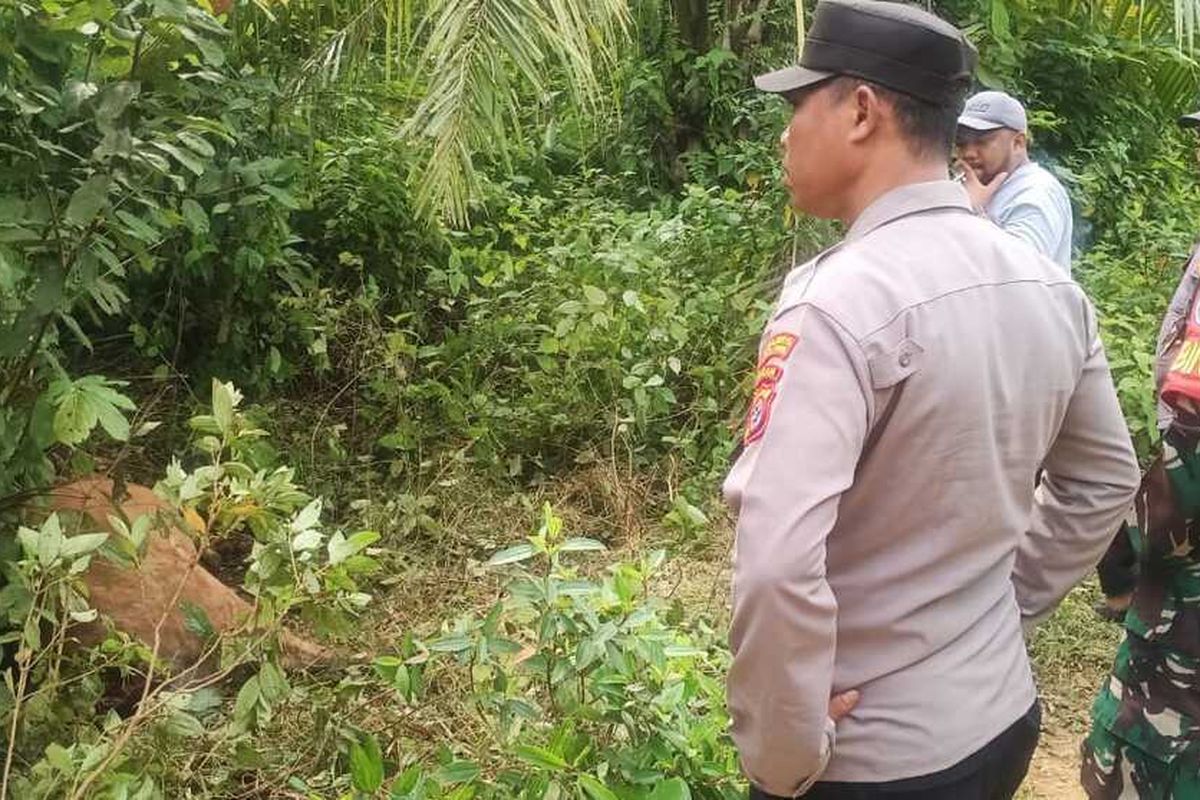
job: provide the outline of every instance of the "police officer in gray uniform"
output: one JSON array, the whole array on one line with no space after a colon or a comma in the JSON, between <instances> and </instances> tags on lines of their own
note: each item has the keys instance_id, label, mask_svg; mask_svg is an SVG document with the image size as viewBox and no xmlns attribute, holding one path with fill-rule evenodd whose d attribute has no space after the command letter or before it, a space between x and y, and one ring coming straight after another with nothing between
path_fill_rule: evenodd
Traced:
<instances>
[{"instance_id":1,"label":"police officer in gray uniform","mask_svg":"<svg viewBox=\"0 0 1200 800\"><path fill-rule=\"evenodd\" d=\"M799 65L758 78L759 88L785 96L794 112L782 139L786 180L795 208L848 225L843 242L790 273L764 334L739 457L723 488L737 519L728 695L735 740L755 797L1000 800L1016 793L1037 742L1040 711L1023 637L1098 560L1139 483L1138 468L1096 328L1096 314L1081 288L1054 262L974 213L963 186L948 179L949 156L975 53L954 26L916 8L871 0L825 0L817 6Z\"/></svg>"}]
</instances>

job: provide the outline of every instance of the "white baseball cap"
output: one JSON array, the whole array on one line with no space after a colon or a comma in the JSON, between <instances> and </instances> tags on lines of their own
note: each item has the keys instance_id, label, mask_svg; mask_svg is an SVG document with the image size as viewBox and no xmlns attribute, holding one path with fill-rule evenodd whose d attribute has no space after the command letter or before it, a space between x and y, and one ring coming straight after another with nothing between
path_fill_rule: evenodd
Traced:
<instances>
[{"instance_id":1,"label":"white baseball cap","mask_svg":"<svg viewBox=\"0 0 1200 800\"><path fill-rule=\"evenodd\" d=\"M963 112L958 119L958 126L982 132L1006 128L1022 133L1028 133L1028 125L1026 111L1020 102L1008 94L998 91L983 91L967 99Z\"/></svg>"}]
</instances>

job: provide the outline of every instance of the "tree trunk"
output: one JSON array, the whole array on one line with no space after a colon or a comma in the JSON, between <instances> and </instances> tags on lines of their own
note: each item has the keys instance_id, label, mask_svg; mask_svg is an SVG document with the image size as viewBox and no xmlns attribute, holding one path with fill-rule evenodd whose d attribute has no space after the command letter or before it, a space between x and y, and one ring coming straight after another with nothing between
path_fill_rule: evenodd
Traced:
<instances>
[{"instance_id":1,"label":"tree trunk","mask_svg":"<svg viewBox=\"0 0 1200 800\"><path fill-rule=\"evenodd\" d=\"M690 49L697 52L706 52L709 47L708 0L671 0L671 7L682 42Z\"/></svg>"},{"instance_id":2,"label":"tree trunk","mask_svg":"<svg viewBox=\"0 0 1200 800\"><path fill-rule=\"evenodd\" d=\"M746 44L750 47L756 47L762 43L764 28L764 21L770 0L759 0L755 10L753 19L746 35Z\"/></svg>"}]
</instances>

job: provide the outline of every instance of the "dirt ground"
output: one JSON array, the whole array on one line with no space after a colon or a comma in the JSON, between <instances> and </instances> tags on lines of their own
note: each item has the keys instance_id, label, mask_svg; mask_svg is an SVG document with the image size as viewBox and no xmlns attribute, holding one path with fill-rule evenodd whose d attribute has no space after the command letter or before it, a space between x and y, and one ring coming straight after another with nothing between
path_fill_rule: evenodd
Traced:
<instances>
[{"instance_id":1,"label":"dirt ground","mask_svg":"<svg viewBox=\"0 0 1200 800\"><path fill-rule=\"evenodd\" d=\"M1079 785L1078 772L1079 767L1078 750L1081 735L1052 727L1043 730L1041 741L1020 796L1021 800L1085 800L1085 795Z\"/></svg>"}]
</instances>

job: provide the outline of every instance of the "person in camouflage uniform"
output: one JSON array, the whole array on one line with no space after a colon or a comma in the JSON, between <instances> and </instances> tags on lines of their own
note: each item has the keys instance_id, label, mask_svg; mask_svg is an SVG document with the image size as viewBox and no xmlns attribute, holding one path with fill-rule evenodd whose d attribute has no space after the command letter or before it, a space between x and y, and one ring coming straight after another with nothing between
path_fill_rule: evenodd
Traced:
<instances>
[{"instance_id":1,"label":"person in camouflage uniform","mask_svg":"<svg viewBox=\"0 0 1200 800\"><path fill-rule=\"evenodd\" d=\"M1142 800L1200 800L1200 528L1195 523L1200 516L1200 436L1194 433L1183 434L1172 427L1163 445L1163 452L1148 472L1135 502L1135 519L1125 525L1119 535L1131 542L1138 558L1138 574L1132 604L1125 618L1126 636L1119 648L1111 676L1094 703L1092 729L1083 746L1082 784L1092 800L1135 798Z\"/></svg>"},{"instance_id":2,"label":"person in camouflage uniform","mask_svg":"<svg viewBox=\"0 0 1200 800\"><path fill-rule=\"evenodd\" d=\"M1194 253L1166 313L1158 338L1156 371L1162 451L1142 480L1130 519L1123 525L1100 566L1101 584L1110 602L1134 589L1124 618L1125 638L1119 647L1112 673L1093 704L1091 732L1083 744L1082 783L1091 800L1200 800L1200 290L1200 253ZM1200 126L1200 113L1183 118L1184 125Z\"/></svg>"}]
</instances>

